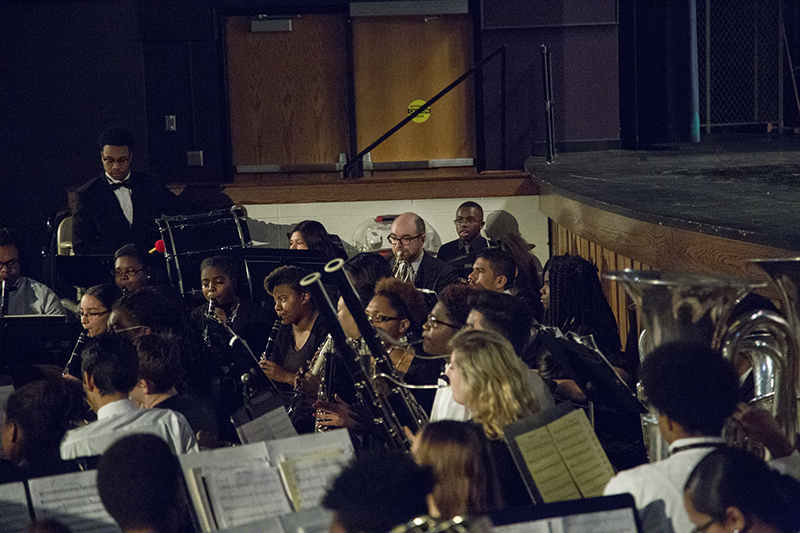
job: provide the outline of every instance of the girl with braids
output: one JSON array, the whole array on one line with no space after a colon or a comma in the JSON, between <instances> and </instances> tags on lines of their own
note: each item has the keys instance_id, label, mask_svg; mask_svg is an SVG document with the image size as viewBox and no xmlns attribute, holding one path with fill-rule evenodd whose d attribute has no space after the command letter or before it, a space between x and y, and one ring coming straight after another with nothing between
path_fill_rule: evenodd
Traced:
<instances>
[{"instance_id":1,"label":"girl with braids","mask_svg":"<svg viewBox=\"0 0 800 533\"><path fill-rule=\"evenodd\" d=\"M791 477L773 470L761 459L744 450L733 448L720 448L705 456L697 465L687 480L684 490L684 501L690 520L697 526L694 531L704 531L710 533L742 531L773 533L794 533L800 530L800 482Z\"/></svg>"},{"instance_id":2,"label":"girl with braids","mask_svg":"<svg viewBox=\"0 0 800 533\"><path fill-rule=\"evenodd\" d=\"M600 351L613 366L618 375L630 385L634 384L639 361L638 356L622 353L618 327L612 311L603 293L596 266L580 256L564 255L552 257L545 266L541 295L541 299L545 312L544 326L558 327L564 333L571 332L583 336L591 335ZM620 412L603 405L595 404L595 431L611 462L618 469L628 469L647 461L638 415L631 412ZM587 397L574 380L573 372L545 348L541 339L534 339L530 348L539 352L532 357L542 377L554 381L556 385L555 394L580 402L585 402Z\"/></svg>"}]
</instances>

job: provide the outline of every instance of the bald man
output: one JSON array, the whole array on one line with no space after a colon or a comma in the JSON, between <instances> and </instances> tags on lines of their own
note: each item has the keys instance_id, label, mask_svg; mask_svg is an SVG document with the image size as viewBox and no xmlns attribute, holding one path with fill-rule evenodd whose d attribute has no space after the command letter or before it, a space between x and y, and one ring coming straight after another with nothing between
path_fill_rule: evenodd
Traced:
<instances>
[{"instance_id":1,"label":"bald man","mask_svg":"<svg viewBox=\"0 0 800 533\"><path fill-rule=\"evenodd\" d=\"M458 280L457 272L455 268L425 252L423 248L426 237L426 230L424 221L417 214L408 212L397 217L393 222L388 240L392 246L393 254L392 265L393 267L398 257L409 262L414 273L413 278L414 285L418 288L433 290L438 293L442 288Z\"/></svg>"}]
</instances>

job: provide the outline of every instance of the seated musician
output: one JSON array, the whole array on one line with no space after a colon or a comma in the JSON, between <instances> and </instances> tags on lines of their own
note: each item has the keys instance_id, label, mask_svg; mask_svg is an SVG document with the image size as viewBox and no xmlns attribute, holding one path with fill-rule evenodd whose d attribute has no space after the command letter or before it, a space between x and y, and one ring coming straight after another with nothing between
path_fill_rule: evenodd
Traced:
<instances>
[{"instance_id":1,"label":"seated musician","mask_svg":"<svg viewBox=\"0 0 800 533\"><path fill-rule=\"evenodd\" d=\"M456 213L455 226L459 238L444 244L439 248L437 257L444 261L450 261L458 257L478 252L488 247L488 241L481 235L481 231L485 224L483 209L477 202L467 201L459 206Z\"/></svg>"},{"instance_id":2,"label":"seated musician","mask_svg":"<svg viewBox=\"0 0 800 533\"><path fill-rule=\"evenodd\" d=\"M508 507L531 504L531 500L504 440L504 426L539 412L540 406L528 377L529 370L516 354L508 341L497 333L486 331L467 330L457 334L449 341L452 350L448 372L454 400L468 409L474 423L478 424L490 441L491 451L498 470L503 498Z\"/></svg>"},{"instance_id":3,"label":"seated musician","mask_svg":"<svg viewBox=\"0 0 800 533\"><path fill-rule=\"evenodd\" d=\"M664 460L620 472L607 483L603 494L631 493L634 497L645 531L691 531L693 525L684 507L683 487L696 464L711 451L726 444L720 434L727 419L736 410L738 379L732 364L710 349L700 345L682 342L663 345L648 355L641 366L641 382L648 401L659 413L659 427L661 434L670 446L670 457Z\"/></svg>"},{"instance_id":4,"label":"seated musician","mask_svg":"<svg viewBox=\"0 0 800 533\"><path fill-rule=\"evenodd\" d=\"M85 292L81 299L80 306L80 312L81 322L88 337L94 337L106 332L109 317L114 304L123 294L115 284L110 284L97 285L90 288Z\"/></svg>"},{"instance_id":5,"label":"seated musician","mask_svg":"<svg viewBox=\"0 0 800 533\"><path fill-rule=\"evenodd\" d=\"M418 214L408 212L398 216L392 224L388 240L392 246L393 256L391 262L394 269L398 260L409 262L411 272L411 279L416 287L431 290L437 293L446 286L458 280L458 274L454 267L426 252L423 248L426 238L426 224Z\"/></svg>"},{"instance_id":6,"label":"seated musician","mask_svg":"<svg viewBox=\"0 0 800 533\"><path fill-rule=\"evenodd\" d=\"M218 424L213 404L208 397L189 391L179 393L177 387L181 369L180 357L178 344L171 336L150 334L138 338L135 344L139 362L138 369L138 382L128 395L143 408L170 409L184 415L195 435L201 431L206 432L206 439L216 439L219 435Z\"/></svg>"},{"instance_id":7,"label":"seated musician","mask_svg":"<svg viewBox=\"0 0 800 533\"><path fill-rule=\"evenodd\" d=\"M507 253L497 248L488 248L478 253L473 264L473 269L468 278L470 284L480 289L496 292L509 292L513 285L516 274L516 268L513 258Z\"/></svg>"},{"instance_id":8,"label":"seated musician","mask_svg":"<svg viewBox=\"0 0 800 533\"><path fill-rule=\"evenodd\" d=\"M3 313L10 315L65 315L65 311L57 295L45 285L30 278L20 275L21 268L19 247L15 233L7 228L0 228L0 282L5 288L3 293L8 302L1 300L0 304L3 308Z\"/></svg>"},{"instance_id":9,"label":"seated musician","mask_svg":"<svg viewBox=\"0 0 800 533\"><path fill-rule=\"evenodd\" d=\"M115 281L117 285L124 294L137 290L150 284L151 275L148 256L143 250L132 244L128 244L118 249L114 256L114 271Z\"/></svg>"},{"instance_id":10,"label":"seated musician","mask_svg":"<svg viewBox=\"0 0 800 533\"><path fill-rule=\"evenodd\" d=\"M366 307L366 314L373 326L386 332L395 339L411 342L420 336L425 318L425 300L423 295L410 284L394 278L384 278L377 283L374 296ZM416 352L411 345L405 348L395 348L390 351L390 358L399 376L407 383L414 385L435 385L443 367L443 360L427 360L416 357ZM411 391L426 413L430 413L435 394L435 390L413 389Z\"/></svg>"},{"instance_id":11,"label":"seated musician","mask_svg":"<svg viewBox=\"0 0 800 533\"><path fill-rule=\"evenodd\" d=\"M99 455L123 435L134 433L149 433L157 435L167 442L176 455L199 450L190 426L184 416L167 409L140 409L128 396L137 383L138 359L134 347L125 337L113 334L105 334L89 340L82 354L82 370L84 389L87 402L99 419L87 425L68 431L59 448L62 459Z\"/></svg>"},{"instance_id":12,"label":"seated musician","mask_svg":"<svg viewBox=\"0 0 800 533\"><path fill-rule=\"evenodd\" d=\"M315 251L328 260L337 258L348 259L343 249L336 245L333 239L322 224L313 220L304 220L295 225L288 235L290 244L289 249L310 250Z\"/></svg>"},{"instance_id":13,"label":"seated musician","mask_svg":"<svg viewBox=\"0 0 800 533\"><path fill-rule=\"evenodd\" d=\"M213 322L226 325L247 341L248 345L253 352L260 352L267 343L267 314L261 306L237 295L238 278L236 264L231 258L224 256L213 256L203 260L200 267L202 294L211 305L203 304L192 311L192 318L204 332L217 331L221 328L213 328ZM224 334L222 344L228 345L229 337ZM213 312L212 316L206 317L210 308ZM211 323L207 322L206 318L211 318ZM207 343L211 341L206 334Z\"/></svg>"},{"instance_id":14,"label":"seated musician","mask_svg":"<svg viewBox=\"0 0 800 533\"><path fill-rule=\"evenodd\" d=\"M293 266L282 266L270 273L265 280L265 289L274 298L275 310L284 325L279 332L269 358L259 363L265 374L287 392L293 388L298 371L309 362L328 334L310 293L300 286L300 280L308 274L306 270Z\"/></svg>"}]
</instances>

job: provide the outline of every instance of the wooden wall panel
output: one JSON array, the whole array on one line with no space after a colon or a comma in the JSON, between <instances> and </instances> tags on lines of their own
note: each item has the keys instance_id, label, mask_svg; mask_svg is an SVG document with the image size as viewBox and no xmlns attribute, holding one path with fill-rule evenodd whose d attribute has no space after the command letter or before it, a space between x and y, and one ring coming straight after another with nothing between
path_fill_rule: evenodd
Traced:
<instances>
[{"instance_id":1,"label":"wooden wall panel","mask_svg":"<svg viewBox=\"0 0 800 533\"><path fill-rule=\"evenodd\" d=\"M353 21L353 37L358 151L363 149L404 118L412 101L429 99L469 69L473 65L472 46L472 23L467 15L433 17L380 17L358 18ZM425 122L408 124L372 152L372 160L383 162L475 157L473 79L468 79L432 106L430 118Z\"/></svg>"},{"instance_id":2,"label":"wooden wall panel","mask_svg":"<svg viewBox=\"0 0 800 533\"><path fill-rule=\"evenodd\" d=\"M345 20L343 15L306 15L292 19L292 32L250 33L248 17L227 17L226 33L232 151L234 165L335 163L340 152L348 153L347 69L345 35Z\"/></svg>"}]
</instances>

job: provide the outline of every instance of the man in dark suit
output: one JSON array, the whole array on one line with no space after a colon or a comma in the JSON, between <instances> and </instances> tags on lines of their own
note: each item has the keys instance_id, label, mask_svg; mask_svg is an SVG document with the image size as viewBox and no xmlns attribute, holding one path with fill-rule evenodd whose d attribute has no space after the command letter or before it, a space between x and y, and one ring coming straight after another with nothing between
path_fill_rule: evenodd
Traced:
<instances>
[{"instance_id":1,"label":"man in dark suit","mask_svg":"<svg viewBox=\"0 0 800 533\"><path fill-rule=\"evenodd\" d=\"M467 254L478 252L488 247L488 242L481 234L481 230L485 224L482 207L477 202L467 201L459 206L454 222L459 238L444 244L439 248L437 257L445 262Z\"/></svg>"},{"instance_id":2,"label":"man in dark suit","mask_svg":"<svg viewBox=\"0 0 800 533\"><path fill-rule=\"evenodd\" d=\"M80 187L76 192L76 205L73 222L73 248L77 254L112 254L123 245L132 243L147 251L159 237L156 221L162 214L173 215L185 212L183 205L159 177L130 171L134 145L134 138L130 131L119 128L112 128L101 135L99 141L104 173Z\"/></svg>"},{"instance_id":3,"label":"man in dark suit","mask_svg":"<svg viewBox=\"0 0 800 533\"><path fill-rule=\"evenodd\" d=\"M443 287L458 280L457 272L453 267L429 254L423 250L426 229L424 221L417 214L408 212L398 216L393 222L388 240L392 246L394 257L392 261L393 266L398 259L408 261L413 272L413 282L416 287L431 290L438 293Z\"/></svg>"}]
</instances>

